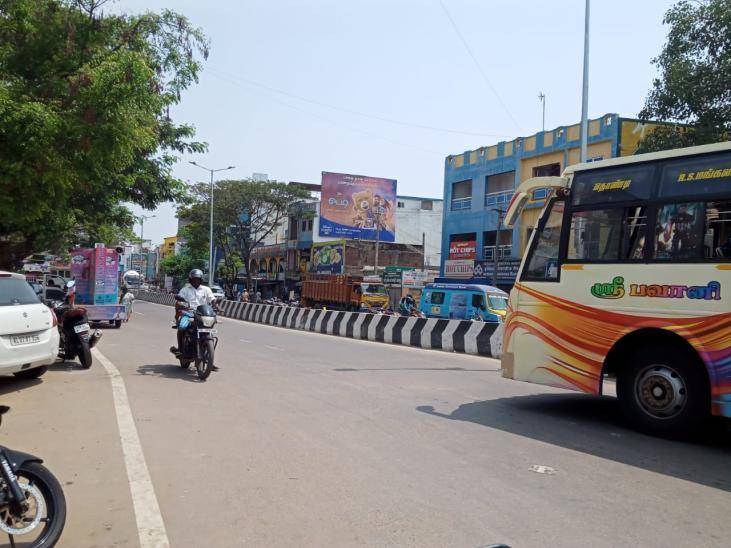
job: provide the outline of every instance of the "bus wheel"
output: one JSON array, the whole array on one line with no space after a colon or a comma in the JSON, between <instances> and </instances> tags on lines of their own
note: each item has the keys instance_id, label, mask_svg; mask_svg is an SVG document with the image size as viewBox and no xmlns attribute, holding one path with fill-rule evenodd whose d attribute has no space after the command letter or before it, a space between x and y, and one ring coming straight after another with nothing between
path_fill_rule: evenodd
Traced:
<instances>
[{"instance_id":1,"label":"bus wheel","mask_svg":"<svg viewBox=\"0 0 731 548\"><path fill-rule=\"evenodd\" d=\"M684 349L665 344L666 345L650 345L638 350L632 355L626 367L619 371L617 382L617 394L623 413L633 426L647 434L669 437L682 437L691 433L709 416L710 404L710 396L704 369L697 358Z\"/></svg>"}]
</instances>

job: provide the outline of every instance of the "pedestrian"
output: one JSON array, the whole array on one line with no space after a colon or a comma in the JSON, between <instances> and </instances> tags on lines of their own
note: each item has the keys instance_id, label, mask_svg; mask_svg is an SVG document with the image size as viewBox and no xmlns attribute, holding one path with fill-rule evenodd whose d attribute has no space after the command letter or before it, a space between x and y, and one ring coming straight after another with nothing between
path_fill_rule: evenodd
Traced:
<instances>
[{"instance_id":1,"label":"pedestrian","mask_svg":"<svg viewBox=\"0 0 731 548\"><path fill-rule=\"evenodd\" d=\"M261 303L262 299L262 296L261 291L257 290L255 294L255 302L257 303Z\"/></svg>"},{"instance_id":2,"label":"pedestrian","mask_svg":"<svg viewBox=\"0 0 731 548\"><path fill-rule=\"evenodd\" d=\"M250 296L248 291L245 287L244 290L241 292L240 297L241 302L248 303L250 299Z\"/></svg>"},{"instance_id":3,"label":"pedestrian","mask_svg":"<svg viewBox=\"0 0 731 548\"><path fill-rule=\"evenodd\" d=\"M132 314L133 307L133 303L135 299L134 295L130 292L125 285L122 289L122 293L120 301L126 308L126 321L130 321L129 320Z\"/></svg>"}]
</instances>

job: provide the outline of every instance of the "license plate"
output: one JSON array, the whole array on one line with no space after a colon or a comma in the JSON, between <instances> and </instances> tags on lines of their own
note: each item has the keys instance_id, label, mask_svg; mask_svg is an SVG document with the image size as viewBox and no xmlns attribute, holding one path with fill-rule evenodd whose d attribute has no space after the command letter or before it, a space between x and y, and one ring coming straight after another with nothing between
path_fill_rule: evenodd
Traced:
<instances>
[{"instance_id":1,"label":"license plate","mask_svg":"<svg viewBox=\"0 0 731 548\"><path fill-rule=\"evenodd\" d=\"M198 333L208 333L212 335L217 335L217 329L202 328L198 328Z\"/></svg>"},{"instance_id":2,"label":"license plate","mask_svg":"<svg viewBox=\"0 0 731 548\"><path fill-rule=\"evenodd\" d=\"M74 325L74 330L77 334L78 333L91 330L89 324L80 324L75 326Z\"/></svg>"},{"instance_id":3,"label":"license plate","mask_svg":"<svg viewBox=\"0 0 731 548\"><path fill-rule=\"evenodd\" d=\"M11 336L10 341L12 346L16 346L37 343L41 341L38 335L21 335L19 336Z\"/></svg>"}]
</instances>

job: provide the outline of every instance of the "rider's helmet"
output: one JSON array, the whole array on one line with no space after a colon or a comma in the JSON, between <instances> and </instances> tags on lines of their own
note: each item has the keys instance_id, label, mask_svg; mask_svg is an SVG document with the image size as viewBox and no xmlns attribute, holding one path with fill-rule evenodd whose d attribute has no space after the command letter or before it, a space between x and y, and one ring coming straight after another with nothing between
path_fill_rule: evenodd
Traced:
<instances>
[{"instance_id":1,"label":"rider's helmet","mask_svg":"<svg viewBox=\"0 0 731 548\"><path fill-rule=\"evenodd\" d=\"M410 305L416 304L415 303L414 297L411 294L407 294L405 298L406 302Z\"/></svg>"},{"instance_id":2,"label":"rider's helmet","mask_svg":"<svg viewBox=\"0 0 731 548\"><path fill-rule=\"evenodd\" d=\"M193 282L194 279L198 279L198 284L199 286L202 282L203 278L203 272L199 269L192 269L189 274L188 278L189 282L193 285L195 285Z\"/></svg>"}]
</instances>

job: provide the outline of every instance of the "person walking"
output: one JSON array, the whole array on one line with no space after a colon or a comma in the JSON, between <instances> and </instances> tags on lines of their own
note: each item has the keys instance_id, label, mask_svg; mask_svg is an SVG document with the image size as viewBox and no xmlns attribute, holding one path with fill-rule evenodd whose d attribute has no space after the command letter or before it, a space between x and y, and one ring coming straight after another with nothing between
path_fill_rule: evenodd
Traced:
<instances>
[{"instance_id":1,"label":"person walking","mask_svg":"<svg viewBox=\"0 0 731 548\"><path fill-rule=\"evenodd\" d=\"M240 301L246 303L248 303L250 299L250 296L248 291L245 287L244 289L240 295Z\"/></svg>"},{"instance_id":2,"label":"person walking","mask_svg":"<svg viewBox=\"0 0 731 548\"><path fill-rule=\"evenodd\" d=\"M122 294L120 299L120 303L126 306L126 321L130 321L129 320L132 314L133 307L133 303L135 299L134 295L130 292L126 286L123 286L122 290Z\"/></svg>"}]
</instances>

